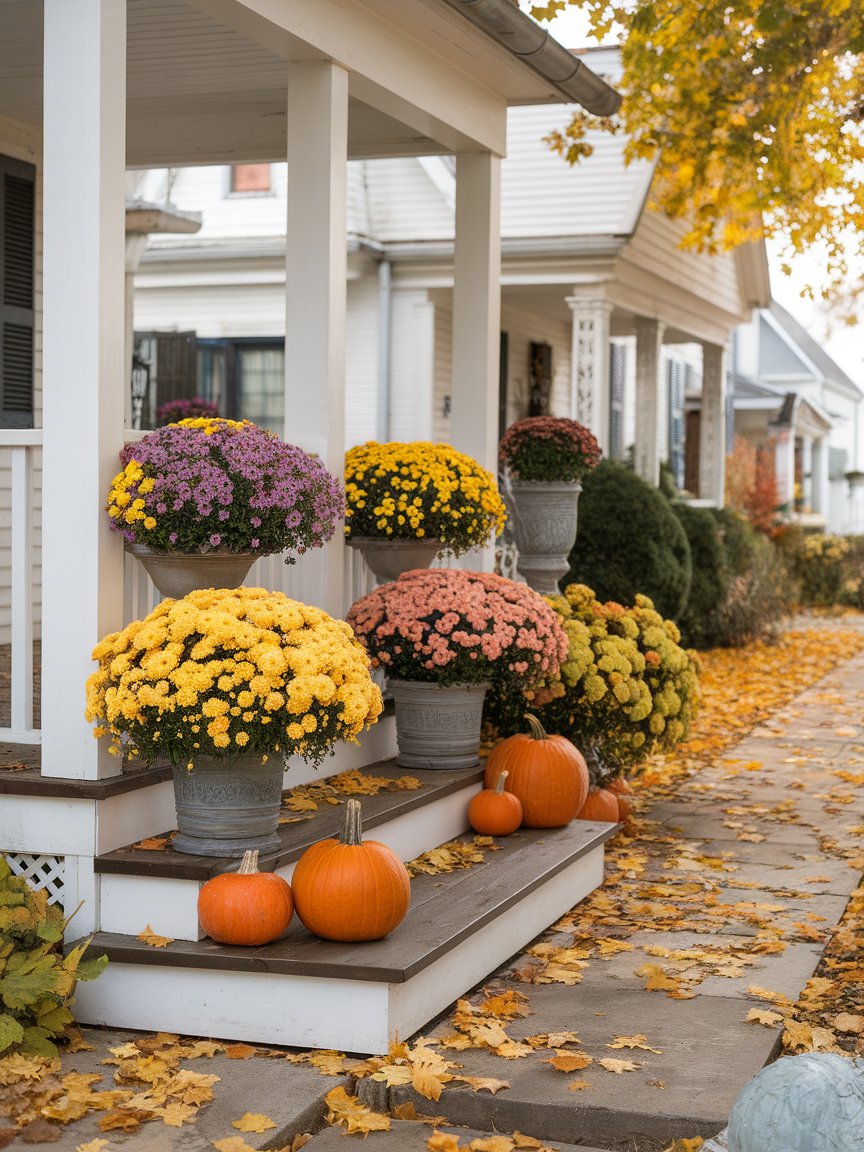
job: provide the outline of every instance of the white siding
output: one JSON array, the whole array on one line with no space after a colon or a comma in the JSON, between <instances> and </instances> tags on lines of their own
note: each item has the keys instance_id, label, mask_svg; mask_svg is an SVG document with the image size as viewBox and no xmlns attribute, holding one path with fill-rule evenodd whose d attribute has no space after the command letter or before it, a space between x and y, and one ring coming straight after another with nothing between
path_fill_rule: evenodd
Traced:
<instances>
[{"instance_id":1,"label":"white siding","mask_svg":"<svg viewBox=\"0 0 864 1152\"><path fill-rule=\"evenodd\" d=\"M529 312L524 308L508 301L505 294L502 306L502 330L508 332L507 424L528 415L529 398L530 343L549 343L552 347L552 369L553 377L549 409L554 416L570 416L571 326L566 322L554 320L542 314Z\"/></svg>"},{"instance_id":2,"label":"white siding","mask_svg":"<svg viewBox=\"0 0 864 1152\"><path fill-rule=\"evenodd\" d=\"M424 240L452 240L454 233L454 212L447 204L444 196L418 162L412 159L367 161L364 165L368 197L369 227L376 239L385 242Z\"/></svg>"},{"instance_id":3,"label":"white siding","mask_svg":"<svg viewBox=\"0 0 864 1152\"><path fill-rule=\"evenodd\" d=\"M377 279L371 275L349 283L346 323L346 448L377 438L378 378L378 294Z\"/></svg>"},{"instance_id":4,"label":"white siding","mask_svg":"<svg viewBox=\"0 0 864 1152\"><path fill-rule=\"evenodd\" d=\"M432 418L433 374L434 367L433 328L437 335L438 310L430 301L430 295L424 291L397 289L393 292L391 362L391 396L388 439L401 441L424 440L437 437Z\"/></svg>"},{"instance_id":5,"label":"white siding","mask_svg":"<svg viewBox=\"0 0 864 1152\"><path fill-rule=\"evenodd\" d=\"M193 272L187 264L174 275L169 270L145 268L135 276L134 323L135 331L196 331L200 338L285 336L285 266L271 261L270 266L247 270L220 260L217 267L198 265Z\"/></svg>"}]
</instances>

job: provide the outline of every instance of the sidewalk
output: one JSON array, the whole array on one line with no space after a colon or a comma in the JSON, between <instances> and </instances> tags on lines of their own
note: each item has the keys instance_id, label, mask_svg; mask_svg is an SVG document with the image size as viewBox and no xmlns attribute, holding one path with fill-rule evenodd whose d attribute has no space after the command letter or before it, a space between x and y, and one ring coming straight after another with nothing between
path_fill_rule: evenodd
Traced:
<instances>
[{"instance_id":1,"label":"sidewalk","mask_svg":"<svg viewBox=\"0 0 864 1152\"><path fill-rule=\"evenodd\" d=\"M639 814L633 835L621 835L610 845L605 886L576 908L472 997L474 1012L454 1010L426 1032L450 1045L437 1049L445 1059L461 1065L457 1074L508 1082L492 1091L448 1083L435 1103L405 1085L321 1074L314 1067L285 1062L283 1052L232 1060L222 1053L184 1065L219 1077L212 1100L180 1129L149 1123L132 1133L100 1132L97 1112L61 1130L55 1149L69 1152L101 1136L92 1152L202 1152L239 1133L231 1124L246 1112L265 1114L276 1126L241 1136L249 1149L291 1148L297 1136L320 1128L326 1093L341 1083L375 1110L434 1116L471 1130L449 1147L465 1147L480 1134L521 1132L560 1148L615 1152L660 1152L675 1138L710 1137L722 1129L739 1090L779 1049L787 1014L819 964L826 939L860 881L864 857L864 652L841 664L689 783ZM425 1150L433 1127L396 1121L391 1132L370 1132L363 1152ZM100 1065L108 1049L130 1040L130 1035L86 1030L97 1050L64 1057L62 1071L98 1071L111 1088L114 1068ZM326 1129L305 1145L312 1152L351 1147L340 1130ZM478 1010L484 1004L511 1005L486 1019L488 1042L478 1049Z\"/></svg>"}]
</instances>

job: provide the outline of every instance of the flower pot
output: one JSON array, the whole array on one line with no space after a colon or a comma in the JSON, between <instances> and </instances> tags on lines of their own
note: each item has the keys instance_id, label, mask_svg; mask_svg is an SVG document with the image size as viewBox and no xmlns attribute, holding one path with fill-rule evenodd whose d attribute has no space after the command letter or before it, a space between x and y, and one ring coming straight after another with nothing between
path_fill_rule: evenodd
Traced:
<instances>
[{"instance_id":1,"label":"flower pot","mask_svg":"<svg viewBox=\"0 0 864 1152\"><path fill-rule=\"evenodd\" d=\"M517 568L532 589L543 595L557 595L559 591L558 582L570 570L569 556L576 539L578 498L582 488L578 481L566 482L519 481L511 480L506 495L512 512L513 532L518 551Z\"/></svg>"},{"instance_id":2,"label":"flower pot","mask_svg":"<svg viewBox=\"0 0 864 1152\"><path fill-rule=\"evenodd\" d=\"M441 541L431 539L381 539L373 537L353 537L348 541L349 545L358 549L379 583L387 583L397 579L401 573L418 568L428 568L442 547Z\"/></svg>"},{"instance_id":3,"label":"flower pot","mask_svg":"<svg viewBox=\"0 0 864 1152\"><path fill-rule=\"evenodd\" d=\"M154 550L143 544L126 543L127 550L139 559L162 597L181 598L194 590L212 588L235 588L241 585L259 554L255 553L234 553L217 550L204 553L171 553Z\"/></svg>"},{"instance_id":4,"label":"flower pot","mask_svg":"<svg viewBox=\"0 0 864 1152\"><path fill-rule=\"evenodd\" d=\"M401 767L432 769L467 769L478 765L483 702L488 684L458 684L445 687L435 683L390 679L387 686L394 699L398 750L396 764Z\"/></svg>"},{"instance_id":5,"label":"flower pot","mask_svg":"<svg viewBox=\"0 0 864 1152\"><path fill-rule=\"evenodd\" d=\"M267 854L282 845L277 832L283 786L284 765L281 756L273 756L263 765L259 754L248 754L230 760L212 757L199 757L192 768L174 766L174 788L178 827L171 846L177 851L189 854L241 858L248 848Z\"/></svg>"}]
</instances>

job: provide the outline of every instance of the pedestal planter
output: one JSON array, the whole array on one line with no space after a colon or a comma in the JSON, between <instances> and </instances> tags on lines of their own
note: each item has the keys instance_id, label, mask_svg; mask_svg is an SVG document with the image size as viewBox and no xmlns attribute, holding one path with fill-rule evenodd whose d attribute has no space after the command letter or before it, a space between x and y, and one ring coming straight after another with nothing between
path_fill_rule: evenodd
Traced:
<instances>
[{"instance_id":1,"label":"pedestal planter","mask_svg":"<svg viewBox=\"0 0 864 1152\"><path fill-rule=\"evenodd\" d=\"M401 573L417 568L428 568L442 547L441 541L426 539L382 539L371 537L353 537L348 541L349 545L358 549L379 583L387 583L397 579Z\"/></svg>"},{"instance_id":2,"label":"pedestal planter","mask_svg":"<svg viewBox=\"0 0 864 1152\"><path fill-rule=\"evenodd\" d=\"M559 593L558 582L569 570L569 556L576 538L578 497L582 489L579 482L510 481L507 497L512 509L513 531L518 551L517 568L532 589L543 595L555 595Z\"/></svg>"},{"instance_id":3,"label":"pedestal planter","mask_svg":"<svg viewBox=\"0 0 864 1152\"><path fill-rule=\"evenodd\" d=\"M180 598L197 589L216 588L235 588L241 586L252 565L259 556L254 553L233 553L222 551L189 554L162 552L149 548L146 544L126 544L127 550L139 559L162 597Z\"/></svg>"},{"instance_id":4,"label":"pedestal planter","mask_svg":"<svg viewBox=\"0 0 864 1152\"><path fill-rule=\"evenodd\" d=\"M281 842L276 832L282 795L284 766L281 756L273 756L263 765L258 754L228 759L199 757L191 770L184 766L174 767L174 788L178 830L171 845L177 851L195 855L242 857L248 848L265 854L279 847Z\"/></svg>"},{"instance_id":5,"label":"pedestal planter","mask_svg":"<svg viewBox=\"0 0 864 1152\"><path fill-rule=\"evenodd\" d=\"M460 684L444 687L435 683L389 679L388 688L394 699L398 750L396 764L403 768L458 769L475 767L479 762L480 735L483 703L488 684Z\"/></svg>"}]
</instances>

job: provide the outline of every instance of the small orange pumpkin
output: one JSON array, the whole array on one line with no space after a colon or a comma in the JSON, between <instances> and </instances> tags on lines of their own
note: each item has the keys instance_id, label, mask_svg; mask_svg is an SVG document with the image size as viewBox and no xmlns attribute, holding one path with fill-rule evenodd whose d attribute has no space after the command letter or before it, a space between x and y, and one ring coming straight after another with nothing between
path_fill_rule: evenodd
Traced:
<instances>
[{"instance_id":1,"label":"small orange pumpkin","mask_svg":"<svg viewBox=\"0 0 864 1152\"><path fill-rule=\"evenodd\" d=\"M506 790L519 797L523 810L523 824L527 827L559 827L567 824L574 818L584 803L589 789L589 774L584 758L577 748L562 735L547 735L539 720L531 714L525 714L531 732L516 734L500 742L489 754L485 775L487 788L492 787L502 769L508 771Z\"/></svg>"},{"instance_id":2,"label":"small orange pumpkin","mask_svg":"<svg viewBox=\"0 0 864 1152\"><path fill-rule=\"evenodd\" d=\"M619 819L618 797L612 792L604 788L598 788L589 790L587 799L578 815L579 819L595 821L618 823Z\"/></svg>"},{"instance_id":3,"label":"small orange pumpkin","mask_svg":"<svg viewBox=\"0 0 864 1152\"><path fill-rule=\"evenodd\" d=\"M498 776L494 788L485 788L471 799L468 808L468 821L473 830L481 834L497 836L511 834L521 825L523 813L522 805L518 797L504 790L508 771L501 771Z\"/></svg>"},{"instance_id":4,"label":"small orange pumpkin","mask_svg":"<svg viewBox=\"0 0 864 1152\"><path fill-rule=\"evenodd\" d=\"M320 841L306 850L298 861L292 879L295 905L298 917L310 932L327 939L346 942L377 940L384 937L402 921L410 903L410 877L403 863L390 848L380 842L362 839L362 814L360 802L350 798L346 805L340 838Z\"/></svg>"},{"instance_id":5,"label":"small orange pumpkin","mask_svg":"<svg viewBox=\"0 0 864 1152\"><path fill-rule=\"evenodd\" d=\"M198 902L199 921L204 932L218 943L253 946L267 943L276 939L285 932L293 916L293 902L291 888L285 880L274 873L258 871L258 850L247 850L238 871L222 873L208 880L199 891Z\"/></svg>"}]
</instances>

